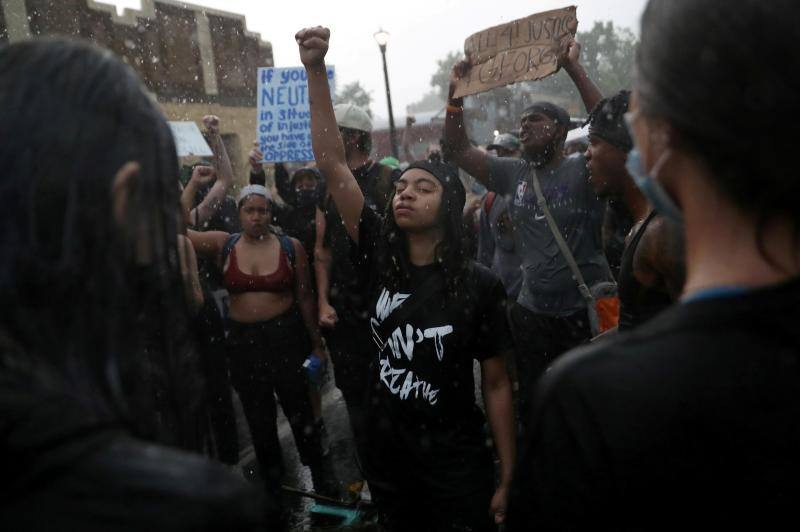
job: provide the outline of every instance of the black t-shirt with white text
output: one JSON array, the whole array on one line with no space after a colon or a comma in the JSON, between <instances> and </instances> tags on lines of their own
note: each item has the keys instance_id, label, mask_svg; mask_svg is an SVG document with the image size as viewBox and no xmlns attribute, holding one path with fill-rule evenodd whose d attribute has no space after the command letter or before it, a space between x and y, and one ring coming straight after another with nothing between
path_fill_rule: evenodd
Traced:
<instances>
[{"instance_id":1,"label":"black t-shirt with white text","mask_svg":"<svg viewBox=\"0 0 800 532\"><path fill-rule=\"evenodd\" d=\"M462 280L463 291L454 298L446 296L444 275L439 264L411 268L409 277L396 293L381 285L379 257L387 252L386 239L382 235L382 220L365 205L360 223L359 248L354 261L362 279L369 279L366 301L375 355L370 364L366 456L362 457L367 478L372 483L380 483L384 490L408 490L440 497L453 497L492 487L492 466L490 448L487 444L484 416L476 404L473 360L482 361L510 350L512 343L505 310L506 296L500 280L489 270L471 261Z\"/></svg>"}]
</instances>

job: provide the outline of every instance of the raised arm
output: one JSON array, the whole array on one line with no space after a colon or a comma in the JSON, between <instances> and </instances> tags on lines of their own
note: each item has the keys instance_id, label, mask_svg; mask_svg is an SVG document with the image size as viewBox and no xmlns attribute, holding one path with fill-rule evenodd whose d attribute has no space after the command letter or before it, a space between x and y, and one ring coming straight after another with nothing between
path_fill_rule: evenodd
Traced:
<instances>
[{"instance_id":1,"label":"raised arm","mask_svg":"<svg viewBox=\"0 0 800 532\"><path fill-rule=\"evenodd\" d=\"M359 221L364 203L363 195L347 164L344 147L335 118L329 88L325 63L324 59L328 49L330 30L318 26L301 30L295 36L298 44L301 60L307 70L311 117L312 145L317 166L326 179L328 187L350 237L357 242Z\"/></svg>"},{"instance_id":2,"label":"raised arm","mask_svg":"<svg viewBox=\"0 0 800 532\"><path fill-rule=\"evenodd\" d=\"M406 123L405 127L403 131L402 140L402 145L404 156L406 161L410 163L416 161L416 158L411 147L411 142L410 138L411 134L411 130L415 122L415 118L411 115L406 116Z\"/></svg>"},{"instance_id":3,"label":"raised arm","mask_svg":"<svg viewBox=\"0 0 800 532\"><path fill-rule=\"evenodd\" d=\"M450 75L450 86L444 130L444 145L445 155L448 160L454 162L462 169L477 179L484 185L488 185L489 178L488 165L488 155L471 144L468 138L464 122L463 111L463 98L454 98L455 83L465 75L471 65L465 60L459 62L454 65Z\"/></svg>"},{"instance_id":4,"label":"raised arm","mask_svg":"<svg viewBox=\"0 0 800 532\"><path fill-rule=\"evenodd\" d=\"M203 119L207 137L213 154L214 166L216 170L217 179L209 192L193 213L192 220L197 227L207 222L221 205L224 198L233 181L233 170L225 147L219 132L219 118L213 115L206 115Z\"/></svg>"},{"instance_id":5,"label":"raised arm","mask_svg":"<svg viewBox=\"0 0 800 532\"><path fill-rule=\"evenodd\" d=\"M198 192L202 187L211 182L215 176L215 172L212 167L203 165L197 165L192 170L192 174L189 181L184 188L181 194L180 201L184 216L184 221L187 226L194 227L201 225L199 218L199 212L197 208L194 208L194 202Z\"/></svg>"},{"instance_id":6,"label":"raised arm","mask_svg":"<svg viewBox=\"0 0 800 532\"><path fill-rule=\"evenodd\" d=\"M587 112L591 112L597 104L603 97L599 89L590 78L580 62L580 56L581 46L572 36L562 43L561 49L558 60L558 64L565 70L572 80L578 90L586 108Z\"/></svg>"}]
</instances>

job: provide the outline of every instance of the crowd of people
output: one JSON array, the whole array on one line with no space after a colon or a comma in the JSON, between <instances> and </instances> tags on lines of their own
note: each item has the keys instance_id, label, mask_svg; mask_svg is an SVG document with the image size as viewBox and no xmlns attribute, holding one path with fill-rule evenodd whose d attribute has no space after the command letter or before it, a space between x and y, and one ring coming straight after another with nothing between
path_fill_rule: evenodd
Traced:
<instances>
[{"instance_id":1,"label":"crowd of people","mask_svg":"<svg viewBox=\"0 0 800 532\"><path fill-rule=\"evenodd\" d=\"M793 1L649 0L641 20L634 87L604 96L581 64L581 45L569 36L562 41L557 64L571 77L588 113L588 148L579 152L565 145L572 117L550 101L534 101L519 115L519 130L502 132L485 147L473 142L454 88L472 66L466 59L453 67L441 141L416 157L406 135L403 162L373 156L371 116L353 104L332 104L324 60L337 34L320 26L300 30L295 38L308 81L314 162L304 166L264 165L257 145L249 153L248 183L238 188L216 115L202 119L212 157L181 167L166 120L133 71L111 53L78 41L36 40L0 47L0 101L3 105L0 191L6 208L0 211L0 422L6 478L0 520L11 529L152 530L281 530L287 527L278 403L285 414L302 464L308 467L315 492L333 501L355 496L336 475L329 440L340 437L322 416L322 386L331 377L344 402L355 446L348 459L364 481L382 531L455 531L701 528L772 527L793 522L800 463L800 339L795 322L800 294L800 190L789 155L794 138L782 129L782 118L800 112L799 53L791 44ZM258 464L257 483L241 475L237 401L241 407ZM483 186L465 187L466 175Z\"/></svg>"}]
</instances>

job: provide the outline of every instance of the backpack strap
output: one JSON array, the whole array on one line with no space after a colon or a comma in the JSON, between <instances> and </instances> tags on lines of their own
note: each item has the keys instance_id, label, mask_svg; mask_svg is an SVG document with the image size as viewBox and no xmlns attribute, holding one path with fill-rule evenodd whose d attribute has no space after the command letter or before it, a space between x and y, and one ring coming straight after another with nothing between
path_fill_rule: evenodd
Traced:
<instances>
[{"instance_id":1,"label":"backpack strap","mask_svg":"<svg viewBox=\"0 0 800 532\"><path fill-rule=\"evenodd\" d=\"M276 235L279 239L282 250L286 253L289 258L292 269L295 269L295 248L291 238L284 234Z\"/></svg>"},{"instance_id":2,"label":"backpack strap","mask_svg":"<svg viewBox=\"0 0 800 532\"><path fill-rule=\"evenodd\" d=\"M231 251L235 245L241 237L241 233L234 233L229 235L222 249L221 256L222 259L221 263L223 267Z\"/></svg>"},{"instance_id":3,"label":"backpack strap","mask_svg":"<svg viewBox=\"0 0 800 532\"><path fill-rule=\"evenodd\" d=\"M296 258L295 249L291 238L284 234L280 234L276 232L275 235L279 240L281 248L287 255L289 258L292 269L295 269L295 260ZM241 239L241 233L235 233L229 235L222 249L222 264L223 266L235 244Z\"/></svg>"}]
</instances>

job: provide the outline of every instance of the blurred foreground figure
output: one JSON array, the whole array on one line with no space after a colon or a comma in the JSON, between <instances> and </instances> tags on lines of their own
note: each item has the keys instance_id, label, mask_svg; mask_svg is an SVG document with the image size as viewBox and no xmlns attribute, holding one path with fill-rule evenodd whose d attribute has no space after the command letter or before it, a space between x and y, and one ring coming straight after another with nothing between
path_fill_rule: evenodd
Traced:
<instances>
[{"instance_id":1,"label":"blurred foreground figure","mask_svg":"<svg viewBox=\"0 0 800 532\"><path fill-rule=\"evenodd\" d=\"M800 496L800 332L797 326L800 315L800 210L797 205L800 183L792 153L795 138L780 129L781 117L800 114L800 84L795 73L800 64L800 52L791 36L800 12L797 2L744 0L733 5L722 0L651 0L643 14L637 84L628 118L635 147L628 156L628 170L658 212L684 225L687 273L682 302L627 334L564 355L543 378L534 411L533 430L517 471L509 518L518 530L776 529L797 527L796 502Z\"/></svg>"},{"instance_id":2,"label":"blurred foreground figure","mask_svg":"<svg viewBox=\"0 0 800 532\"><path fill-rule=\"evenodd\" d=\"M20 43L0 49L1 163L0 192L5 206L0 213L0 424L3 483L0 521L7 530L194 530L251 529L261 521L261 503L243 479L199 456L145 441L187 445L186 429L194 423L184 400L203 388L185 363L193 358L187 346L187 308L178 249L178 168L175 148L167 123L130 68L105 51L78 42L55 40Z\"/></svg>"}]
</instances>

